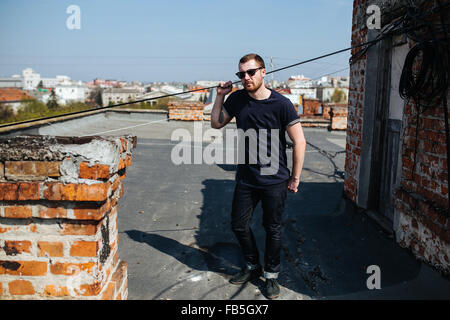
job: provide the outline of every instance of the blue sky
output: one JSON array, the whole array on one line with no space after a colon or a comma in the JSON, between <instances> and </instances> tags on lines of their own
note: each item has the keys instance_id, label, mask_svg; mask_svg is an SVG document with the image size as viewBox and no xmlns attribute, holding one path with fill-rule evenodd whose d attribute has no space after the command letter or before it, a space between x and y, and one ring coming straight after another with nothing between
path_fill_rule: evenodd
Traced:
<instances>
[{"instance_id":1,"label":"blue sky","mask_svg":"<svg viewBox=\"0 0 450 320\"><path fill-rule=\"evenodd\" d=\"M141 0L69 0L0 0L0 76L9 76L20 73L25 67L31 67L43 77L53 77L57 75L67 75L74 79L91 80L97 77L117 80L162 81L236 80L237 62L242 55L252 52L262 55L266 62L266 67L270 71L270 57L274 57L274 63L277 68L350 46L352 10L352 0L324 0L260 1L171 0L163 1ZM294 68L274 74L274 79L284 81L291 75L303 74L313 78L348 67L349 51L323 60ZM65 12L70 5L79 5L81 12L81 30L69 30L65 24L70 15ZM345 76L348 71L336 73Z\"/></svg>"}]
</instances>

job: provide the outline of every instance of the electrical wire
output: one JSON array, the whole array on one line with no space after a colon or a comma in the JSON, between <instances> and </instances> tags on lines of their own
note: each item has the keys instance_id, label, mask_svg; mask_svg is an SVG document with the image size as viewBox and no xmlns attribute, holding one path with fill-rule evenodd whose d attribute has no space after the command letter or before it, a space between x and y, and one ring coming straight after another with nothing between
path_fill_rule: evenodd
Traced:
<instances>
[{"instance_id":1,"label":"electrical wire","mask_svg":"<svg viewBox=\"0 0 450 320\"><path fill-rule=\"evenodd\" d=\"M339 50L313 58L309 59L267 72L266 75L284 70L315 61L331 56L347 51L363 47L364 48L350 58L350 64L360 57L373 45L387 37L394 28L391 26L389 32L383 31L376 39ZM157 99L185 94L203 90L208 90L217 88L217 86L212 86L210 87L202 88L175 93L151 98L143 99L102 107L95 108L87 110L73 112L62 115L53 116L28 120L0 125L0 128L4 128L18 125L56 118L63 116L67 116L85 113L99 110L103 110L117 107L132 104L144 102ZM233 85L241 82L240 80L230 83Z\"/></svg>"},{"instance_id":2,"label":"electrical wire","mask_svg":"<svg viewBox=\"0 0 450 320\"><path fill-rule=\"evenodd\" d=\"M78 111L66 114L28 120L0 125L0 128L4 128L13 126L18 125L57 118L63 116L67 116L85 113L99 110L103 110L117 107L127 105L144 102L152 100L175 96L194 92L204 90L208 90L217 88L219 86L210 86L210 87L195 89L172 94L149 98L136 100L103 107L93 108L88 110ZM266 75L270 74L294 67L314 61L318 60L334 55L347 51L366 46L374 44L382 39L376 39L371 41L370 41L343 49L326 54L313 58L309 59L296 63L267 72L266 71ZM238 80L231 83L232 85L242 82Z\"/></svg>"},{"instance_id":3,"label":"electrical wire","mask_svg":"<svg viewBox=\"0 0 450 320\"><path fill-rule=\"evenodd\" d=\"M331 56L347 51L359 48L363 48L351 57L349 62L352 64L367 52L369 48L392 34L392 33L400 31L400 26L405 23L406 17L416 18L410 12L408 16L403 16L403 18L399 19L393 24L384 27L381 33L377 37L376 39L359 44L343 49L326 54L276 69L266 73L266 75L284 70L315 61ZM208 90L217 88L217 86L212 86L210 87L202 88L175 93L151 98L143 99L102 107L68 113L61 115L47 117L34 119L0 125L0 128L12 127L12 126L57 118L63 116L67 116L85 113L94 111L107 109L158 99L190 93L202 90ZM232 85L241 82L239 80L231 83ZM448 2L444 5L444 6L448 6Z\"/></svg>"}]
</instances>

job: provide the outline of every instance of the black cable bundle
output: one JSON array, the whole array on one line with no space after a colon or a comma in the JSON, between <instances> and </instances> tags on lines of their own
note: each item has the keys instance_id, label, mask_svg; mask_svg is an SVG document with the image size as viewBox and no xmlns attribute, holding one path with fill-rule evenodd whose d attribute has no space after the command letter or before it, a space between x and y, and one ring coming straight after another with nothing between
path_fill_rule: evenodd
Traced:
<instances>
[{"instance_id":1,"label":"black cable bundle","mask_svg":"<svg viewBox=\"0 0 450 320\"><path fill-rule=\"evenodd\" d=\"M419 105L427 107L432 107L439 104L447 94L448 80L448 64L444 62L448 59L447 54L440 43L436 41L424 41L418 43L411 49L406 57L399 84L399 93L402 98L406 100L411 98ZM421 60L419 70L414 73L414 68L415 62L419 59Z\"/></svg>"}]
</instances>

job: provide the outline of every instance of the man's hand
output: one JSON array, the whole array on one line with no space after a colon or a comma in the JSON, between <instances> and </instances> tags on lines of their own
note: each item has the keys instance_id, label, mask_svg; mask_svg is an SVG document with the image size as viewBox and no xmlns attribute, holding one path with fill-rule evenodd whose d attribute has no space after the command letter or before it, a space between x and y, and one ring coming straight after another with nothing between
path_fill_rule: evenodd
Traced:
<instances>
[{"instance_id":1,"label":"man's hand","mask_svg":"<svg viewBox=\"0 0 450 320\"><path fill-rule=\"evenodd\" d=\"M217 95L221 95L225 96L226 95L232 91L232 82L230 81L226 82L220 82L218 87L217 88Z\"/></svg>"},{"instance_id":2,"label":"man's hand","mask_svg":"<svg viewBox=\"0 0 450 320\"><path fill-rule=\"evenodd\" d=\"M288 186L288 190L293 193L296 193L298 191L298 187L299 185L300 179L296 177L292 177L289 179Z\"/></svg>"}]
</instances>

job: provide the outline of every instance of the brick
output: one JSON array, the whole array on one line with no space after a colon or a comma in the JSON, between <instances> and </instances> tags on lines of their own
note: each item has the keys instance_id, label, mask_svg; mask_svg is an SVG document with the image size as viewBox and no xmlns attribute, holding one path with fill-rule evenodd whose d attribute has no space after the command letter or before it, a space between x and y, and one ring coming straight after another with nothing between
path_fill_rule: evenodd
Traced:
<instances>
[{"instance_id":1,"label":"brick","mask_svg":"<svg viewBox=\"0 0 450 320\"><path fill-rule=\"evenodd\" d=\"M1 281L0 283L0 296L4 295L3 294L3 289Z\"/></svg>"},{"instance_id":2,"label":"brick","mask_svg":"<svg viewBox=\"0 0 450 320\"><path fill-rule=\"evenodd\" d=\"M49 200L76 201L105 201L108 196L108 191L110 186L110 182L102 183L97 183L89 185L87 184L64 184L57 182L55 183L46 183L47 188L44 192L45 199Z\"/></svg>"},{"instance_id":3,"label":"brick","mask_svg":"<svg viewBox=\"0 0 450 320\"><path fill-rule=\"evenodd\" d=\"M43 293L45 296L56 297L60 297L69 296L69 291L67 287L66 286L46 285Z\"/></svg>"},{"instance_id":4,"label":"brick","mask_svg":"<svg viewBox=\"0 0 450 320\"><path fill-rule=\"evenodd\" d=\"M126 157L126 165L127 167L132 165L132 155L128 154Z\"/></svg>"},{"instance_id":5,"label":"brick","mask_svg":"<svg viewBox=\"0 0 450 320\"><path fill-rule=\"evenodd\" d=\"M25 252L27 253L31 253L30 251L32 243L29 241L21 241L5 240L5 244L3 248L4 251L7 256L14 256L18 254L21 254Z\"/></svg>"},{"instance_id":6,"label":"brick","mask_svg":"<svg viewBox=\"0 0 450 320\"><path fill-rule=\"evenodd\" d=\"M121 179L120 178L120 176L118 176L119 178L117 178L117 176L116 174L116 178L113 182L111 186L111 190L114 191L119 187ZM122 172L126 170L124 169L123 169L118 172Z\"/></svg>"},{"instance_id":7,"label":"brick","mask_svg":"<svg viewBox=\"0 0 450 320\"><path fill-rule=\"evenodd\" d=\"M17 200L17 193L18 185L14 183L0 183L0 200L6 200L4 201L11 200Z\"/></svg>"},{"instance_id":8,"label":"brick","mask_svg":"<svg viewBox=\"0 0 450 320\"><path fill-rule=\"evenodd\" d=\"M100 282L94 282L96 283L88 284L83 284L79 287L82 296L94 296L99 294L102 288Z\"/></svg>"},{"instance_id":9,"label":"brick","mask_svg":"<svg viewBox=\"0 0 450 320\"><path fill-rule=\"evenodd\" d=\"M124 138L120 138L121 143L121 147L120 151L121 153L127 151L127 140Z\"/></svg>"},{"instance_id":10,"label":"brick","mask_svg":"<svg viewBox=\"0 0 450 320\"><path fill-rule=\"evenodd\" d=\"M4 163L2 162L0 162L0 179L3 179L4 177Z\"/></svg>"},{"instance_id":11,"label":"brick","mask_svg":"<svg viewBox=\"0 0 450 320\"><path fill-rule=\"evenodd\" d=\"M121 170L126 167L126 159L122 158L120 158L118 169L119 170Z\"/></svg>"},{"instance_id":12,"label":"brick","mask_svg":"<svg viewBox=\"0 0 450 320\"><path fill-rule=\"evenodd\" d=\"M62 229L60 232L61 235L81 235L92 236L96 234L97 232L97 224L93 223L85 222L77 222L75 223L65 223L61 224Z\"/></svg>"},{"instance_id":13,"label":"brick","mask_svg":"<svg viewBox=\"0 0 450 320\"><path fill-rule=\"evenodd\" d=\"M119 163L118 170L121 170L126 167L131 166L132 162L132 156L130 155L126 155L125 157L121 157Z\"/></svg>"},{"instance_id":14,"label":"brick","mask_svg":"<svg viewBox=\"0 0 450 320\"><path fill-rule=\"evenodd\" d=\"M12 207L5 207L4 210L4 217L7 218L13 218L22 219L31 218L32 216L32 211L30 207L24 206L18 206Z\"/></svg>"},{"instance_id":15,"label":"brick","mask_svg":"<svg viewBox=\"0 0 450 320\"><path fill-rule=\"evenodd\" d=\"M91 274L94 272L94 268L98 265L95 263L91 262L78 264L74 263L62 263L58 262L50 265L50 271L52 274L69 276L76 275L81 271L85 271Z\"/></svg>"},{"instance_id":16,"label":"brick","mask_svg":"<svg viewBox=\"0 0 450 320\"><path fill-rule=\"evenodd\" d=\"M47 274L47 262L37 261L0 261L0 275L5 274L9 275L28 276L42 276Z\"/></svg>"},{"instance_id":17,"label":"brick","mask_svg":"<svg viewBox=\"0 0 450 320\"><path fill-rule=\"evenodd\" d=\"M0 227L0 234L4 233L13 232L14 232L21 229L21 227L16 225L17 226L9 227L4 227L4 224L3 227ZM30 223L26 225L22 231L25 230L23 231L34 233L37 231L37 228L35 224L32 224Z\"/></svg>"},{"instance_id":18,"label":"brick","mask_svg":"<svg viewBox=\"0 0 450 320\"><path fill-rule=\"evenodd\" d=\"M24 183L18 183L4 182L0 184L0 200L10 201L23 200L39 200L39 184L34 182L27 183L23 182Z\"/></svg>"},{"instance_id":19,"label":"brick","mask_svg":"<svg viewBox=\"0 0 450 320\"><path fill-rule=\"evenodd\" d=\"M109 165L99 164L94 164L93 166L89 166L89 162L82 162L80 165L79 178L86 179L91 179L95 180L102 179L108 179L110 176L110 167Z\"/></svg>"},{"instance_id":20,"label":"brick","mask_svg":"<svg viewBox=\"0 0 450 320\"><path fill-rule=\"evenodd\" d=\"M9 291L10 295L31 295L35 294L35 291L33 286L31 282L26 280L13 280L8 283Z\"/></svg>"},{"instance_id":21,"label":"brick","mask_svg":"<svg viewBox=\"0 0 450 320\"><path fill-rule=\"evenodd\" d=\"M51 242L41 241L37 243L38 247L38 256L43 257L43 256L56 257L61 257L64 255L63 252L63 243L59 242Z\"/></svg>"},{"instance_id":22,"label":"brick","mask_svg":"<svg viewBox=\"0 0 450 320\"><path fill-rule=\"evenodd\" d=\"M96 241L75 241L72 245L70 251L70 256L87 257L95 257L97 256L98 244Z\"/></svg>"},{"instance_id":23,"label":"brick","mask_svg":"<svg viewBox=\"0 0 450 320\"><path fill-rule=\"evenodd\" d=\"M114 273L111 278L111 282L114 282L115 284L115 290L117 293L120 289L124 279L127 277L127 273L128 263L124 261L120 261Z\"/></svg>"},{"instance_id":24,"label":"brick","mask_svg":"<svg viewBox=\"0 0 450 320\"><path fill-rule=\"evenodd\" d=\"M42 218L52 219L59 218L67 218L67 209L66 209L62 207L44 207L46 208L42 208L39 212L39 217Z\"/></svg>"},{"instance_id":25,"label":"brick","mask_svg":"<svg viewBox=\"0 0 450 320\"><path fill-rule=\"evenodd\" d=\"M35 183L32 182L28 183L19 183L17 200L38 200L40 199L39 188L39 183L33 182Z\"/></svg>"},{"instance_id":26,"label":"brick","mask_svg":"<svg viewBox=\"0 0 450 320\"><path fill-rule=\"evenodd\" d=\"M5 175L7 179L12 180L25 180L43 180L49 177L59 177L60 175L59 166L60 168L60 162L36 161L5 161Z\"/></svg>"},{"instance_id":27,"label":"brick","mask_svg":"<svg viewBox=\"0 0 450 320\"><path fill-rule=\"evenodd\" d=\"M102 295L101 300L114 300L115 288L115 283L111 282L109 282L103 294Z\"/></svg>"},{"instance_id":28,"label":"brick","mask_svg":"<svg viewBox=\"0 0 450 320\"><path fill-rule=\"evenodd\" d=\"M109 199L100 205L96 204L88 203L85 204L81 203L77 203L74 209L73 208L75 218L79 220L99 220L111 210L111 200Z\"/></svg>"}]
</instances>

